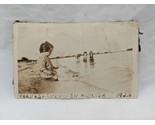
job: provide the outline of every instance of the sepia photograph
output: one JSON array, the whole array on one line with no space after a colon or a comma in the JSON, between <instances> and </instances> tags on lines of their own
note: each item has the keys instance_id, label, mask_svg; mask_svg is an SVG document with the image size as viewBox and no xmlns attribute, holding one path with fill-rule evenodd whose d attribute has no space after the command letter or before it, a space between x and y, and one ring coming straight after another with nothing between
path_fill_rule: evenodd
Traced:
<instances>
[{"instance_id":1,"label":"sepia photograph","mask_svg":"<svg viewBox=\"0 0 155 125\"><path fill-rule=\"evenodd\" d=\"M16 21L13 25L14 58L14 78L15 98L35 98L39 99L46 98L70 99L91 98L137 98L138 74L138 46L139 24L137 21L115 22L104 22L82 23L41 23Z\"/></svg>"}]
</instances>

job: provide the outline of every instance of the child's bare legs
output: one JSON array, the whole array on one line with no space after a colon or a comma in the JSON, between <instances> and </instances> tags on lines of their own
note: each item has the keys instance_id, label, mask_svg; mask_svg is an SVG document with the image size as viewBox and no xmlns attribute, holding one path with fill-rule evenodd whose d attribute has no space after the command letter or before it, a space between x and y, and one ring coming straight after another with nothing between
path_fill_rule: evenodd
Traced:
<instances>
[{"instance_id":1,"label":"child's bare legs","mask_svg":"<svg viewBox=\"0 0 155 125\"><path fill-rule=\"evenodd\" d=\"M42 73L42 77L48 79L55 79L53 80L58 81L58 75L56 71L54 69L53 71L49 70L44 70Z\"/></svg>"},{"instance_id":2,"label":"child's bare legs","mask_svg":"<svg viewBox=\"0 0 155 125\"><path fill-rule=\"evenodd\" d=\"M52 76L50 77L56 81L58 81L58 75L56 71L56 70L53 69L52 71L48 71L48 74Z\"/></svg>"},{"instance_id":3,"label":"child's bare legs","mask_svg":"<svg viewBox=\"0 0 155 125\"><path fill-rule=\"evenodd\" d=\"M58 74L57 74L52 77L56 80L54 81L58 81Z\"/></svg>"},{"instance_id":4,"label":"child's bare legs","mask_svg":"<svg viewBox=\"0 0 155 125\"><path fill-rule=\"evenodd\" d=\"M57 70L53 70L51 76L52 74L52 78L56 80L54 81L58 81L58 75L56 71Z\"/></svg>"}]
</instances>

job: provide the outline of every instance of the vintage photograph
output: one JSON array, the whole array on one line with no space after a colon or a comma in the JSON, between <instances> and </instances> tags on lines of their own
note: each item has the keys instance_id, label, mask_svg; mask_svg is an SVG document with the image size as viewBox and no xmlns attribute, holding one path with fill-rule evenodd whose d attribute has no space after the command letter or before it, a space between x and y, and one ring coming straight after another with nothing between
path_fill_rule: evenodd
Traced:
<instances>
[{"instance_id":1,"label":"vintage photograph","mask_svg":"<svg viewBox=\"0 0 155 125\"><path fill-rule=\"evenodd\" d=\"M137 98L138 74L138 27L139 25L137 21L117 22L104 22L82 23L44 23L22 22L18 21L13 24L14 59L14 78L15 98L35 98L39 99L46 98L74 99L83 98Z\"/></svg>"}]
</instances>

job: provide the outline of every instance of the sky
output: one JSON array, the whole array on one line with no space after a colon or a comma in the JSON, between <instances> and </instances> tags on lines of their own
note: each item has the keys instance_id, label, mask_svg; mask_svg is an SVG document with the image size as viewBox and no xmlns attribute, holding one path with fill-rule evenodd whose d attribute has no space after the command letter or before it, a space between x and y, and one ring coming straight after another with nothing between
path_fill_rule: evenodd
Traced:
<instances>
[{"instance_id":1,"label":"sky","mask_svg":"<svg viewBox=\"0 0 155 125\"><path fill-rule=\"evenodd\" d=\"M133 41L134 38L137 37L135 33L137 33L137 26L138 26L137 22L133 23L127 23L119 22L121 23L115 22L116 23L108 22L101 22L99 23L15 23L14 26L14 41L17 46L18 59L21 59L22 57L26 57L30 59L36 59L40 56L39 49L40 45L45 41L47 41L54 45L54 49L51 56L51 57L62 56L67 56L75 54L83 53L85 51L89 52L90 51L96 52L117 51L124 50L132 47L132 43L129 41Z\"/></svg>"}]
</instances>

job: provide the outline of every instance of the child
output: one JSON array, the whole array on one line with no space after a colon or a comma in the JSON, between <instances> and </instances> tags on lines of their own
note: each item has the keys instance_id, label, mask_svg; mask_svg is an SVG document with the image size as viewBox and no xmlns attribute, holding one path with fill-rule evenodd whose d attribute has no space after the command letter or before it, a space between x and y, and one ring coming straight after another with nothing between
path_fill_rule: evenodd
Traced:
<instances>
[{"instance_id":1,"label":"child","mask_svg":"<svg viewBox=\"0 0 155 125\"><path fill-rule=\"evenodd\" d=\"M84 55L83 60L84 61L82 62L87 63L87 52L84 52L83 57Z\"/></svg>"},{"instance_id":2,"label":"child","mask_svg":"<svg viewBox=\"0 0 155 125\"><path fill-rule=\"evenodd\" d=\"M94 61L93 52L94 51L90 51L89 53L89 57L90 61Z\"/></svg>"},{"instance_id":3,"label":"child","mask_svg":"<svg viewBox=\"0 0 155 125\"><path fill-rule=\"evenodd\" d=\"M58 81L58 77L57 73L55 69L59 68L58 67L54 67L49 57L50 56L52 52L54 47L53 46L53 45L46 41L40 45L40 50L39 48L41 55L42 56L40 56L38 61L39 63L41 75L42 78L51 79L55 79L53 80Z\"/></svg>"},{"instance_id":4,"label":"child","mask_svg":"<svg viewBox=\"0 0 155 125\"><path fill-rule=\"evenodd\" d=\"M90 65L94 65L95 64L94 61L94 56L92 55L94 55L93 51L90 51L89 54Z\"/></svg>"},{"instance_id":5,"label":"child","mask_svg":"<svg viewBox=\"0 0 155 125\"><path fill-rule=\"evenodd\" d=\"M75 62L79 63L80 62L80 58L81 54L77 54L76 57L77 61Z\"/></svg>"}]
</instances>

